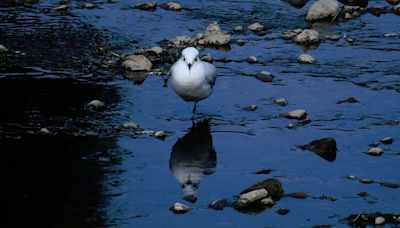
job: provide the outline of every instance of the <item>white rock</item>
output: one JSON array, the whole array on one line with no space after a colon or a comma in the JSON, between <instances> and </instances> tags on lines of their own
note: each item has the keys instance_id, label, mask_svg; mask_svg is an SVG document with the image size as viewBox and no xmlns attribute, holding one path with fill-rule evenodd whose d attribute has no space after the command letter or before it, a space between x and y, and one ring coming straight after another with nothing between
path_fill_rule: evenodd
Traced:
<instances>
[{"instance_id":1,"label":"white rock","mask_svg":"<svg viewBox=\"0 0 400 228\"><path fill-rule=\"evenodd\" d=\"M313 4L309 10L306 16L306 20L308 21L312 21L326 19L335 19L339 13L340 12L339 3L335 0L319 0Z\"/></svg>"},{"instance_id":2,"label":"white rock","mask_svg":"<svg viewBox=\"0 0 400 228\"><path fill-rule=\"evenodd\" d=\"M59 6L58 6L54 8L54 10L61 11L68 10L69 8L69 6L64 4Z\"/></svg>"},{"instance_id":3,"label":"white rock","mask_svg":"<svg viewBox=\"0 0 400 228\"><path fill-rule=\"evenodd\" d=\"M300 44L318 44L319 42L319 33L315 30L310 29L306 29L301 32L301 33L296 36L295 41Z\"/></svg>"},{"instance_id":4,"label":"white rock","mask_svg":"<svg viewBox=\"0 0 400 228\"><path fill-rule=\"evenodd\" d=\"M130 121L128 122L127 122L122 125L124 128L131 129L138 129L138 127L139 127L137 123Z\"/></svg>"},{"instance_id":5,"label":"white rock","mask_svg":"<svg viewBox=\"0 0 400 228\"><path fill-rule=\"evenodd\" d=\"M396 33L388 33L383 36L385 37L396 37L399 35Z\"/></svg>"},{"instance_id":6,"label":"white rock","mask_svg":"<svg viewBox=\"0 0 400 228\"><path fill-rule=\"evenodd\" d=\"M191 208L183 204L176 202L173 207L170 208L170 210L176 214L183 214L191 210Z\"/></svg>"},{"instance_id":7,"label":"white rock","mask_svg":"<svg viewBox=\"0 0 400 228\"><path fill-rule=\"evenodd\" d=\"M268 192L267 190L263 188L264 189L258 189L241 195L240 198L242 200L244 200L248 202L248 203L252 203L259 200L264 198L268 196Z\"/></svg>"},{"instance_id":8,"label":"white rock","mask_svg":"<svg viewBox=\"0 0 400 228\"><path fill-rule=\"evenodd\" d=\"M88 105L88 106L92 106L96 108L97 109L104 107L105 107L105 103L99 100L92 100Z\"/></svg>"},{"instance_id":9,"label":"white rock","mask_svg":"<svg viewBox=\"0 0 400 228\"><path fill-rule=\"evenodd\" d=\"M265 26L260 24L261 23L255 22L257 23L254 23L248 26L248 29L255 32L259 32L265 30Z\"/></svg>"},{"instance_id":10,"label":"white rock","mask_svg":"<svg viewBox=\"0 0 400 228\"><path fill-rule=\"evenodd\" d=\"M260 202L262 205L269 206L274 205L274 201L270 198L265 198L260 201Z\"/></svg>"},{"instance_id":11,"label":"white rock","mask_svg":"<svg viewBox=\"0 0 400 228\"><path fill-rule=\"evenodd\" d=\"M148 71L152 68L152 64L144 55L138 54L140 55L130 55L126 57L122 64L122 67L129 70L134 71Z\"/></svg>"},{"instance_id":12,"label":"white rock","mask_svg":"<svg viewBox=\"0 0 400 228\"><path fill-rule=\"evenodd\" d=\"M8 51L8 50L5 46L0 44L0 53L3 53Z\"/></svg>"},{"instance_id":13,"label":"white rock","mask_svg":"<svg viewBox=\"0 0 400 228\"><path fill-rule=\"evenodd\" d=\"M41 128L39 132L43 134L48 134L51 132L49 130L45 128Z\"/></svg>"},{"instance_id":14,"label":"white rock","mask_svg":"<svg viewBox=\"0 0 400 228\"><path fill-rule=\"evenodd\" d=\"M306 110L302 109L296 109L298 110L294 110L283 114L284 117L292 119L302 119L306 117L307 115L307 114Z\"/></svg>"},{"instance_id":15,"label":"white rock","mask_svg":"<svg viewBox=\"0 0 400 228\"><path fill-rule=\"evenodd\" d=\"M384 218L379 216L380 217L376 217L375 220L375 225L381 225L385 223L385 219Z\"/></svg>"},{"instance_id":16,"label":"white rock","mask_svg":"<svg viewBox=\"0 0 400 228\"><path fill-rule=\"evenodd\" d=\"M393 138L391 137L386 137L384 138L380 141L384 144L392 144L393 142Z\"/></svg>"},{"instance_id":17,"label":"white rock","mask_svg":"<svg viewBox=\"0 0 400 228\"><path fill-rule=\"evenodd\" d=\"M179 3L173 2L166 2L168 3L164 3L160 5L160 7L166 10L179 11L183 8L182 7Z\"/></svg>"},{"instance_id":18,"label":"white rock","mask_svg":"<svg viewBox=\"0 0 400 228\"><path fill-rule=\"evenodd\" d=\"M288 105L288 101L284 98L280 98L275 100L274 99L274 103L280 105L280 106L284 106Z\"/></svg>"},{"instance_id":19,"label":"white rock","mask_svg":"<svg viewBox=\"0 0 400 228\"><path fill-rule=\"evenodd\" d=\"M367 151L367 154L377 156L379 156L383 154L383 150L381 148L377 147L374 147L370 149Z\"/></svg>"},{"instance_id":20,"label":"white rock","mask_svg":"<svg viewBox=\"0 0 400 228\"><path fill-rule=\"evenodd\" d=\"M154 137L159 138L165 138L166 136L165 132L163 131L158 131L154 133Z\"/></svg>"},{"instance_id":21,"label":"white rock","mask_svg":"<svg viewBox=\"0 0 400 228\"><path fill-rule=\"evenodd\" d=\"M315 62L315 60L311 55L307 54L302 54L298 57L298 61L303 64L311 64Z\"/></svg>"},{"instance_id":22,"label":"white rock","mask_svg":"<svg viewBox=\"0 0 400 228\"><path fill-rule=\"evenodd\" d=\"M349 13L345 13L345 19L348 20L353 18L353 16Z\"/></svg>"},{"instance_id":23,"label":"white rock","mask_svg":"<svg viewBox=\"0 0 400 228\"><path fill-rule=\"evenodd\" d=\"M253 64L253 63L257 63L258 61L257 57L253 56L250 56L247 60L247 62Z\"/></svg>"}]
</instances>

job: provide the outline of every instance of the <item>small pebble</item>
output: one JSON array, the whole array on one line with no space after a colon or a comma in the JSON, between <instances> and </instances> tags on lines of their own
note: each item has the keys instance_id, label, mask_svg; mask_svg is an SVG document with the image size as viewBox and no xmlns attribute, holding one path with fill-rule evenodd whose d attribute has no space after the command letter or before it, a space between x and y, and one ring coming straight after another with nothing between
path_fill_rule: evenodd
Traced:
<instances>
[{"instance_id":1,"label":"small pebble","mask_svg":"<svg viewBox=\"0 0 400 228\"><path fill-rule=\"evenodd\" d=\"M259 200L264 198L268 196L268 191L265 189L264 188L255 190L242 194L241 193L240 200L246 201L248 203L252 203Z\"/></svg>"},{"instance_id":2,"label":"small pebble","mask_svg":"<svg viewBox=\"0 0 400 228\"><path fill-rule=\"evenodd\" d=\"M0 44L0 53L3 53L8 51L8 50L5 46Z\"/></svg>"},{"instance_id":3,"label":"small pebble","mask_svg":"<svg viewBox=\"0 0 400 228\"><path fill-rule=\"evenodd\" d=\"M171 211L176 214L182 214L186 213L191 210L191 208L183 204L176 202L173 207L170 208Z\"/></svg>"},{"instance_id":4,"label":"small pebble","mask_svg":"<svg viewBox=\"0 0 400 228\"><path fill-rule=\"evenodd\" d=\"M248 29L255 32L259 32L265 30L265 26L260 24L261 23L254 23L250 25L249 24Z\"/></svg>"},{"instance_id":5,"label":"small pebble","mask_svg":"<svg viewBox=\"0 0 400 228\"><path fill-rule=\"evenodd\" d=\"M375 182L371 179L362 179L361 178L360 183L367 184L371 184Z\"/></svg>"},{"instance_id":6,"label":"small pebble","mask_svg":"<svg viewBox=\"0 0 400 228\"><path fill-rule=\"evenodd\" d=\"M290 119L304 119L307 115L307 114L306 110L302 109L296 109L298 110L289 111L291 112L283 113L282 116L283 116Z\"/></svg>"},{"instance_id":7,"label":"small pebble","mask_svg":"<svg viewBox=\"0 0 400 228\"><path fill-rule=\"evenodd\" d=\"M151 2L149 3L140 3L135 6L135 8L137 8L141 10L149 11L153 11L156 10L157 4L156 2Z\"/></svg>"},{"instance_id":8,"label":"small pebble","mask_svg":"<svg viewBox=\"0 0 400 228\"><path fill-rule=\"evenodd\" d=\"M287 100L284 98L279 98L273 101L275 102L273 103L277 104L281 106L285 106L289 104Z\"/></svg>"},{"instance_id":9,"label":"small pebble","mask_svg":"<svg viewBox=\"0 0 400 228\"><path fill-rule=\"evenodd\" d=\"M384 218L379 216L380 217L376 217L375 220L375 225L381 225L385 223L385 219Z\"/></svg>"},{"instance_id":10,"label":"small pebble","mask_svg":"<svg viewBox=\"0 0 400 228\"><path fill-rule=\"evenodd\" d=\"M283 208L279 209L275 212L278 213L280 215L285 215L289 213L290 211L290 210L286 208Z\"/></svg>"},{"instance_id":11,"label":"small pebble","mask_svg":"<svg viewBox=\"0 0 400 228\"><path fill-rule=\"evenodd\" d=\"M258 59L254 56L250 56L247 60L248 63L253 64L258 62Z\"/></svg>"},{"instance_id":12,"label":"small pebble","mask_svg":"<svg viewBox=\"0 0 400 228\"><path fill-rule=\"evenodd\" d=\"M236 26L234 29L235 32L240 32L244 30L244 27L242 26Z\"/></svg>"},{"instance_id":13,"label":"small pebble","mask_svg":"<svg viewBox=\"0 0 400 228\"><path fill-rule=\"evenodd\" d=\"M180 11L182 8L182 7L179 3L173 2L166 2L168 3L164 3L160 5L160 7L166 10L176 11Z\"/></svg>"},{"instance_id":14,"label":"small pebble","mask_svg":"<svg viewBox=\"0 0 400 228\"><path fill-rule=\"evenodd\" d=\"M272 82L274 80L274 76L272 75L273 74L267 71L261 71L256 74L256 78L263 82Z\"/></svg>"},{"instance_id":15,"label":"small pebble","mask_svg":"<svg viewBox=\"0 0 400 228\"><path fill-rule=\"evenodd\" d=\"M64 4L59 6L58 6L53 9L59 11L64 11L69 9L69 6Z\"/></svg>"},{"instance_id":16,"label":"small pebble","mask_svg":"<svg viewBox=\"0 0 400 228\"><path fill-rule=\"evenodd\" d=\"M354 42L356 40L353 38L349 37L345 39L350 43Z\"/></svg>"},{"instance_id":17,"label":"small pebble","mask_svg":"<svg viewBox=\"0 0 400 228\"><path fill-rule=\"evenodd\" d=\"M243 110L250 111L254 111L258 108L257 107L256 105L248 105L250 106L246 106L242 108Z\"/></svg>"},{"instance_id":18,"label":"small pebble","mask_svg":"<svg viewBox=\"0 0 400 228\"><path fill-rule=\"evenodd\" d=\"M90 9L91 9L96 7L96 5L92 3L87 3L89 2L85 3L84 2L84 7Z\"/></svg>"},{"instance_id":19,"label":"small pebble","mask_svg":"<svg viewBox=\"0 0 400 228\"><path fill-rule=\"evenodd\" d=\"M386 137L384 138L380 141L384 144L392 144L393 142L393 138L391 137Z\"/></svg>"},{"instance_id":20,"label":"small pebble","mask_svg":"<svg viewBox=\"0 0 400 228\"><path fill-rule=\"evenodd\" d=\"M41 128L39 132L42 134L48 134L51 132L49 130L45 128Z\"/></svg>"},{"instance_id":21,"label":"small pebble","mask_svg":"<svg viewBox=\"0 0 400 228\"><path fill-rule=\"evenodd\" d=\"M239 46L243 46L246 42L246 40L240 39L238 41L237 39L237 43Z\"/></svg>"},{"instance_id":22,"label":"small pebble","mask_svg":"<svg viewBox=\"0 0 400 228\"><path fill-rule=\"evenodd\" d=\"M298 58L299 63L304 64L312 64L316 61L315 60L311 55L307 54L301 54Z\"/></svg>"},{"instance_id":23,"label":"small pebble","mask_svg":"<svg viewBox=\"0 0 400 228\"><path fill-rule=\"evenodd\" d=\"M388 33L383 36L385 37L396 37L399 35L396 33Z\"/></svg>"},{"instance_id":24,"label":"small pebble","mask_svg":"<svg viewBox=\"0 0 400 228\"><path fill-rule=\"evenodd\" d=\"M97 100L93 100L87 105L90 106L91 106L97 109L105 107L105 103L101 101Z\"/></svg>"},{"instance_id":25,"label":"small pebble","mask_svg":"<svg viewBox=\"0 0 400 228\"><path fill-rule=\"evenodd\" d=\"M369 149L367 152L367 154L375 156L379 156L383 154L383 150L382 149L378 147L376 147Z\"/></svg>"},{"instance_id":26,"label":"small pebble","mask_svg":"<svg viewBox=\"0 0 400 228\"><path fill-rule=\"evenodd\" d=\"M166 136L165 132L163 131L158 131L154 133L154 137L161 139L165 138Z\"/></svg>"},{"instance_id":27,"label":"small pebble","mask_svg":"<svg viewBox=\"0 0 400 228\"><path fill-rule=\"evenodd\" d=\"M345 13L345 19L348 20L352 19L354 17L349 13Z\"/></svg>"},{"instance_id":28,"label":"small pebble","mask_svg":"<svg viewBox=\"0 0 400 228\"><path fill-rule=\"evenodd\" d=\"M355 180L357 177L353 175L349 175L347 178L351 180Z\"/></svg>"},{"instance_id":29,"label":"small pebble","mask_svg":"<svg viewBox=\"0 0 400 228\"><path fill-rule=\"evenodd\" d=\"M368 193L364 191L360 192L356 194L361 197L365 197L368 196Z\"/></svg>"},{"instance_id":30,"label":"small pebble","mask_svg":"<svg viewBox=\"0 0 400 228\"><path fill-rule=\"evenodd\" d=\"M211 63L214 61L212 56L210 55L212 54L207 54L201 57L202 62L203 61Z\"/></svg>"},{"instance_id":31,"label":"small pebble","mask_svg":"<svg viewBox=\"0 0 400 228\"><path fill-rule=\"evenodd\" d=\"M227 200L225 199L221 200L216 200L212 202L207 206L210 208L216 210L223 210L223 209L226 205L227 204Z\"/></svg>"}]
</instances>

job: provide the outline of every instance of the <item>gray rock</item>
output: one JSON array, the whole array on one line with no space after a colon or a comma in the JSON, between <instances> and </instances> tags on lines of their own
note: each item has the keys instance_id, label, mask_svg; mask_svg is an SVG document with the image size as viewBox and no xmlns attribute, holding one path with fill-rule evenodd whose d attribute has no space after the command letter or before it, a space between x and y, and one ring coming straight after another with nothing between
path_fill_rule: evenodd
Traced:
<instances>
[{"instance_id":1,"label":"gray rock","mask_svg":"<svg viewBox=\"0 0 400 228\"><path fill-rule=\"evenodd\" d=\"M160 139L163 139L167 136L164 131L156 131L153 136Z\"/></svg>"},{"instance_id":2,"label":"gray rock","mask_svg":"<svg viewBox=\"0 0 400 228\"><path fill-rule=\"evenodd\" d=\"M332 162L336 159L337 145L335 138L329 138L324 138L316 140L313 141L305 145L302 145L298 146L300 149L305 150L309 150L316 153L318 155L328 161Z\"/></svg>"},{"instance_id":3,"label":"gray rock","mask_svg":"<svg viewBox=\"0 0 400 228\"><path fill-rule=\"evenodd\" d=\"M176 202L173 207L170 208L171 211L176 214L182 214L186 213L191 210L191 208L183 204Z\"/></svg>"},{"instance_id":4,"label":"gray rock","mask_svg":"<svg viewBox=\"0 0 400 228\"><path fill-rule=\"evenodd\" d=\"M374 222L376 226L377 225L381 225L385 223L385 218L384 218L380 216L378 217L376 217Z\"/></svg>"},{"instance_id":5,"label":"gray rock","mask_svg":"<svg viewBox=\"0 0 400 228\"><path fill-rule=\"evenodd\" d=\"M128 55L122 63L122 67L125 69L133 71L148 71L152 68L152 64L144 55L141 54L137 55Z\"/></svg>"},{"instance_id":6,"label":"gray rock","mask_svg":"<svg viewBox=\"0 0 400 228\"><path fill-rule=\"evenodd\" d=\"M286 208L283 208L279 209L275 212L280 215L285 215L289 213L290 211L290 210Z\"/></svg>"},{"instance_id":7,"label":"gray rock","mask_svg":"<svg viewBox=\"0 0 400 228\"><path fill-rule=\"evenodd\" d=\"M235 32L241 32L245 29L244 26L236 26L234 29Z\"/></svg>"},{"instance_id":8,"label":"gray rock","mask_svg":"<svg viewBox=\"0 0 400 228\"><path fill-rule=\"evenodd\" d=\"M255 23L254 23L248 26L248 28L250 31L257 32L265 31L266 29L267 28L263 25L257 22Z\"/></svg>"},{"instance_id":9,"label":"gray rock","mask_svg":"<svg viewBox=\"0 0 400 228\"><path fill-rule=\"evenodd\" d=\"M4 53L8 51L8 50L5 46L0 44L0 53Z\"/></svg>"},{"instance_id":10,"label":"gray rock","mask_svg":"<svg viewBox=\"0 0 400 228\"><path fill-rule=\"evenodd\" d=\"M295 37L295 42L302 45L311 45L318 44L320 40L319 37L319 33L315 30L309 29L305 29L299 34Z\"/></svg>"},{"instance_id":11,"label":"gray rock","mask_svg":"<svg viewBox=\"0 0 400 228\"><path fill-rule=\"evenodd\" d=\"M295 37L298 36L296 35L298 34L293 31L287 31L282 34L282 38L285 40L291 40Z\"/></svg>"},{"instance_id":12,"label":"gray rock","mask_svg":"<svg viewBox=\"0 0 400 228\"><path fill-rule=\"evenodd\" d=\"M291 119L305 119L307 115L307 114L306 110L302 109L298 109L296 110L295 110L288 112L282 114L283 117Z\"/></svg>"},{"instance_id":13,"label":"gray rock","mask_svg":"<svg viewBox=\"0 0 400 228\"><path fill-rule=\"evenodd\" d=\"M154 46L156 47L153 47L147 50L147 52L152 52L156 54L156 55L160 55L162 52L162 48L158 46Z\"/></svg>"},{"instance_id":14,"label":"gray rock","mask_svg":"<svg viewBox=\"0 0 400 228\"><path fill-rule=\"evenodd\" d=\"M312 64L316 61L315 60L311 55L307 54L302 54L297 58L299 59L297 59L299 63L304 64Z\"/></svg>"},{"instance_id":15,"label":"gray rock","mask_svg":"<svg viewBox=\"0 0 400 228\"><path fill-rule=\"evenodd\" d=\"M374 148L370 148L367 152L367 154L375 156L379 156L383 154L383 150L381 148L377 147L372 147Z\"/></svg>"},{"instance_id":16,"label":"gray rock","mask_svg":"<svg viewBox=\"0 0 400 228\"><path fill-rule=\"evenodd\" d=\"M392 144L394 140L393 139L392 137L386 137L384 138L380 141L384 144Z\"/></svg>"},{"instance_id":17,"label":"gray rock","mask_svg":"<svg viewBox=\"0 0 400 228\"><path fill-rule=\"evenodd\" d=\"M182 8L182 7L179 3L173 2L165 2L167 3L163 3L159 6L162 8L166 10L176 11L180 11Z\"/></svg>"},{"instance_id":18,"label":"gray rock","mask_svg":"<svg viewBox=\"0 0 400 228\"><path fill-rule=\"evenodd\" d=\"M361 183L366 184L370 184L374 183L374 180L365 178L358 181Z\"/></svg>"},{"instance_id":19,"label":"gray rock","mask_svg":"<svg viewBox=\"0 0 400 228\"><path fill-rule=\"evenodd\" d=\"M257 57L253 56L250 56L247 60L247 62L251 64L258 63L258 61Z\"/></svg>"},{"instance_id":20,"label":"gray rock","mask_svg":"<svg viewBox=\"0 0 400 228\"><path fill-rule=\"evenodd\" d=\"M96 7L96 5L92 3L87 2L83 4L84 7L90 9L92 9Z\"/></svg>"},{"instance_id":21,"label":"gray rock","mask_svg":"<svg viewBox=\"0 0 400 228\"><path fill-rule=\"evenodd\" d=\"M338 35L327 35L326 34L325 39L333 41L337 41L340 40L340 36Z\"/></svg>"},{"instance_id":22,"label":"gray rock","mask_svg":"<svg viewBox=\"0 0 400 228\"><path fill-rule=\"evenodd\" d=\"M202 62L203 61L211 63L214 61L212 56L210 55L212 54L207 54L201 57Z\"/></svg>"},{"instance_id":23,"label":"gray rock","mask_svg":"<svg viewBox=\"0 0 400 228\"><path fill-rule=\"evenodd\" d=\"M272 82L274 80L274 76L270 72L266 71L261 71L259 72L254 76L258 79L263 82Z\"/></svg>"},{"instance_id":24,"label":"gray rock","mask_svg":"<svg viewBox=\"0 0 400 228\"><path fill-rule=\"evenodd\" d=\"M222 32L219 26L216 22L214 22L208 26L204 35L204 45L220 46L229 44L231 41L231 36Z\"/></svg>"},{"instance_id":25,"label":"gray rock","mask_svg":"<svg viewBox=\"0 0 400 228\"><path fill-rule=\"evenodd\" d=\"M349 13L345 13L345 19L348 20L352 19L354 17Z\"/></svg>"},{"instance_id":26,"label":"gray rock","mask_svg":"<svg viewBox=\"0 0 400 228\"><path fill-rule=\"evenodd\" d=\"M274 102L276 104L280 105L281 106L285 106L289 104L289 102L284 98L277 98L279 99L275 99Z\"/></svg>"},{"instance_id":27,"label":"gray rock","mask_svg":"<svg viewBox=\"0 0 400 228\"><path fill-rule=\"evenodd\" d=\"M216 200L212 202L207 206L210 208L216 210L223 210L223 209L228 203L229 202L225 199L221 200Z\"/></svg>"},{"instance_id":28,"label":"gray rock","mask_svg":"<svg viewBox=\"0 0 400 228\"><path fill-rule=\"evenodd\" d=\"M268 191L266 189L262 188L262 189L253 190L253 191L242 194L241 193L240 200L244 200L248 202L246 203L252 203L267 197L268 195Z\"/></svg>"},{"instance_id":29,"label":"gray rock","mask_svg":"<svg viewBox=\"0 0 400 228\"><path fill-rule=\"evenodd\" d=\"M301 199L305 199L309 197L306 193L300 192L294 192L296 193L291 193L286 195L292 198Z\"/></svg>"},{"instance_id":30,"label":"gray rock","mask_svg":"<svg viewBox=\"0 0 400 228\"><path fill-rule=\"evenodd\" d=\"M156 2L147 2L143 3L140 3L135 6L135 8L142 10L148 11L152 11L156 10L157 4Z\"/></svg>"},{"instance_id":31,"label":"gray rock","mask_svg":"<svg viewBox=\"0 0 400 228\"><path fill-rule=\"evenodd\" d=\"M88 105L89 107L93 107L97 109L99 109L105 107L105 103L99 100L92 100Z\"/></svg>"},{"instance_id":32,"label":"gray rock","mask_svg":"<svg viewBox=\"0 0 400 228\"><path fill-rule=\"evenodd\" d=\"M313 4L309 10L306 16L306 20L308 21L312 21L330 19L334 20L340 12L339 3L335 0L319 0Z\"/></svg>"}]
</instances>

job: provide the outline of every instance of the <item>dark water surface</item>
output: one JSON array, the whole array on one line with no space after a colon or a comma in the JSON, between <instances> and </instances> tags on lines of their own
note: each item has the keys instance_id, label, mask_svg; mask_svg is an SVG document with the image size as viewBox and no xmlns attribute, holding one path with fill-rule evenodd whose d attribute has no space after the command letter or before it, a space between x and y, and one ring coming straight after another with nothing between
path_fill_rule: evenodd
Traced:
<instances>
[{"instance_id":1,"label":"dark water surface","mask_svg":"<svg viewBox=\"0 0 400 228\"><path fill-rule=\"evenodd\" d=\"M376 183L367 185L344 177L350 175L382 182L400 183L399 153L400 85L400 37L383 37L387 33L400 33L400 17L390 13L376 17L368 13L347 22L331 23L316 23L311 26L324 35L336 35L355 38L352 44L342 38L336 42L325 40L315 49L306 50L290 41L281 40L281 33L290 29L311 27L303 19L309 5L302 9L293 8L279 1L179 1L184 8L181 12L166 11L159 8L153 13L132 8L140 1L122 1L114 3L99 2L94 10L81 7L81 1L67 2L73 9L64 13L52 10L57 4L52 1L40 1L35 4L7 5L0 7L0 42L9 48L9 53L0 57L0 146L4 182L2 200L7 211L5 223L11 225L35 223L51 227L146 227L206 226L233 227L310 227L316 225L344 226L343 218L361 212L400 213L400 188L388 188ZM125 79L115 69L102 67L102 62L113 58L104 51L110 49L118 53L133 52L137 47L152 48L160 41L182 35L196 35L214 21L218 21L222 29L231 34L233 40L230 51L207 49L200 53L211 53L215 59L229 57L236 61L228 63L215 62L219 72L213 95L198 104L197 126L192 126L191 113L192 104L183 102L169 87L163 87L163 77L150 75L140 86ZM248 186L273 176L282 182L285 193L303 192L313 197L305 199L283 198L273 207L255 215L243 214L229 207L221 211L210 210L207 205L216 199L232 199ZM301 150L296 147L323 137L336 137L338 150L335 161L330 162L311 152ZM286 128L292 122L279 114L299 108L306 109L311 123L294 129ZM143 130L164 130L169 136L162 140L145 135L132 136L132 131L121 129L120 124L134 120ZM233 33L233 27L240 25L246 26L258 21L268 27L267 34L262 37L251 32ZM377 158L364 153L371 144L387 136L394 137L393 145L380 145L385 154ZM271 71L277 77L273 83L265 83L251 76L262 70ZM174 215L169 209L177 201L193 207L186 215ZM317 59L316 65L297 64L297 56L305 51ZM106 108L97 110L86 106L94 98L105 102ZM273 100L284 96L290 103L284 107L274 104ZM194 204L182 199L188 193L198 195ZM254 112L242 111L242 107L252 104L259 106ZM250 56L256 56L261 63L251 65L245 61ZM354 96L360 103L336 103ZM258 175L253 173L262 169L272 169L270 174ZM281 207L291 211L283 216L274 212ZM238 38L249 41L243 46L235 45ZM370 197L356 196L360 191L367 191ZM385 1L370 1L372 5L385 5ZM44 127L50 130L49 135L38 132Z\"/></svg>"}]
</instances>

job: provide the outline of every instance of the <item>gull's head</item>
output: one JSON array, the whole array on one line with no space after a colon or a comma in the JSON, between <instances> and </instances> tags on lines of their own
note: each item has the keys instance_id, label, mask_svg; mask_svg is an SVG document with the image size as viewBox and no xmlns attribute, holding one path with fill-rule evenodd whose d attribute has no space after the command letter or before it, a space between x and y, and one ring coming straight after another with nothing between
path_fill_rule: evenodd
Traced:
<instances>
[{"instance_id":1,"label":"gull's head","mask_svg":"<svg viewBox=\"0 0 400 228\"><path fill-rule=\"evenodd\" d=\"M188 66L190 70L191 66L196 62L194 61L198 61L199 52L196 48L192 47L187 47L189 48L185 48L182 52L182 59Z\"/></svg>"}]
</instances>

